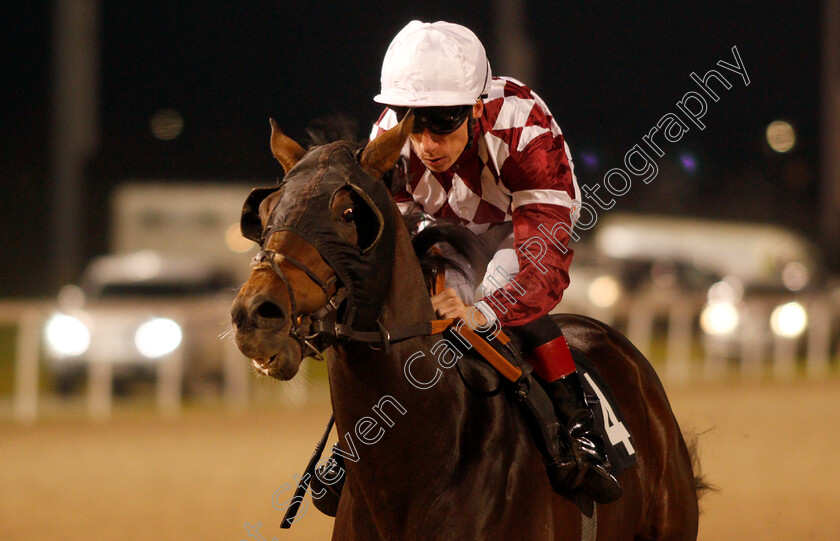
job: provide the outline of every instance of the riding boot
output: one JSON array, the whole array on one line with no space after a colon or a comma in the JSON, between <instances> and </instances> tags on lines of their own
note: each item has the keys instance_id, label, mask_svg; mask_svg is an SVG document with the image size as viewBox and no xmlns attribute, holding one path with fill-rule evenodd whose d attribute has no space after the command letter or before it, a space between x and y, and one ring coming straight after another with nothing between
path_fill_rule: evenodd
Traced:
<instances>
[{"instance_id":1,"label":"riding boot","mask_svg":"<svg viewBox=\"0 0 840 541\"><path fill-rule=\"evenodd\" d=\"M603 440L594 427L594 419L590 406L591 400L584 396L578 373L574 372L545 385L554 403L558 419L565 431L560 437L568 436L567 445L571 453L571 460L560 462L553 466L554 473L569 492L583 492L599 503L608 503L614 501L620 497L622 490L617 480L610 472L610 464L605 452Z\"/></svg>"},{"instance_id":2,"label":"riding boot","mask_svg":"<svg viewBox=\"0 0 840 541\"><path fill-rule=\"evenodd\" d=\"M530 349L524 355L536 372L545 383L545 387L554 404L561 430L561 447L568 450L567 456L549 466L550 477L554 486L562 492L572 493L583 492L599 503L606 503L616 500L621 494L621 487L610 471L609 459L606 455L603 440L594 428L594 418L589 405L597 402L597 398L585 398L578 373L564 337L552 319L545 317L520 328L519 335L527 337L523 342L523 349Z\"/></svg>"},{"instance_id":3,"label":"riding boot","mask_svg":"<svg viewBox=\"0 0 840 541\"><path fill-rule=\"evenodd\" d=\"M329 460L317 468L315 474L310 482L310 488L313 495L313 502L316 508L327 516L336 517L338 506L346 476L343 457L336 453L334 446ZM320 498L315 496L321 494Z\"/></svg>"}]
</instances>

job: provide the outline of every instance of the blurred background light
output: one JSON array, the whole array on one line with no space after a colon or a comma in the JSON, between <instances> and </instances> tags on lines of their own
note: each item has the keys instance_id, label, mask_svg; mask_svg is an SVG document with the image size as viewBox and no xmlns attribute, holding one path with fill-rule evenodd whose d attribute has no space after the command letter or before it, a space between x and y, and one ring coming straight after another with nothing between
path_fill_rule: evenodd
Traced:
<instances>
[{"instance_id":1,"label":"blurred background light","mask_svg":"<svg viewBox=\"0 0 840 541\"><path fill-rule=\"evenodd\" d=\"M785 153L791 150L794 146L796 142L796 135L793 126L788 122L780 120L776 120L768 125L766 132L766 136L767 142L771 149L779 153Z\"/></svg>"},{"instance_id":2,"label":"blurred background light","mask_svg":"<svg viewBox=\"0 0 840 541\"><path fill-rule=\"evenodd\" d=\"M78 310L84 306L85 302L85 294L81 287L73 284L68 284L61 288L57 296L57 302L60 308L67 311Z\"/></svg>"},{"instance_id":3,"label":"blurred background light","mask_svg":"<svg viewBox=\"0 0 840 541\"><path fill-rule=\"evenodd\" d=\"M742 282L738 279L732 276L728 276L711 285L708 291L708 300L709 304L722 303L728 303L733 304L742 300L744 289Z\"/></svg>"},{"instance_id":4,"label":"blurred background light","mask_svg":"<svg viewBox=\"0 0 840 541\"><path fill-rule=\"evenodd\" d=\"M146 357L151 358L158 358L170 353L176 349L180 344L182 339L182 332L180 327L175 321L165 318L157 318L149 321L140 326L135 335L135 344L139 352Z\"/></svg>"},{"instance_id":5,"label":"blurred background light","mask_svg":"<svg viewBox=\"0 0 840 541\"><path fill-rule=\"evenodd\" d=\"M582 162L587 169L595 169L599 167L600 163L600 159L597 153L591 150L581 151L580 157Z\"/></svg>"},{"instance_id":6,"label":"blurred background light","mask_svg":"<svg viewBox=\"0 0 840 541\"><path fill-rule=\"evenodd\" d=\"M792 338L800 335L805 329L807 325L807 314L803 306L797 302L790 302L776 307L771 314L770 322L772 331L777 335L783 337Z\"/></svg>"},{"instance_id":7,"label":"blurred background light","mask_svg":"<svg viewBox=\"0 0 840 541\"><path fill-rule=\"evenodd\" d=\"M231 251L238 253L243 253L249 251L254 245L253 241L247 239L242 236L239 223L234 223L228 227L225 233L225 240L226 244Z\"/></svg>"},{"instance_id":8,"label":"blurred background light","mask_svg":"<svg viewBox=\"0 0 840 541\"><path fill-rule=\"evenodd\" d=\"M806 266L802 263L798 261L793 261L786 264L782 271L782 280L785 287L791 291L800 291L809 283L809 272Z\"/></svg>"},{"instance_id":9,"label":"blurred background light","mask_svg":"<svg viewBox=\"0 0 840 541\"><path fill-rule=\"evenodd\" d=\"M699 165L697 157L691 152L684 151L679 153L678 157L681 166L686 173L692 174L696 172Z\"/></svg>"},{"instance_id":10,"label":"blurred background light","mask_svg":"<svg viewBox=\"0 0 840 541\"><path fill-rule=\"evenodd\" d=\"M55 354L62 356L68 356L72 357L81 355L86 352L90 344L90 332L83 322L76 318L65 314L56 314L48 322L46 328L46 339L48 348Z\"/></svg>"},{"instance_id":11,"label":"blurred background light","mask_svg":"<svg viewBox=\"0 0 840 541\"><path fill-rule=\"evenodd\" d=\"M588 295L592 304L600 308L606 308L616 303L620 295L620 286L617 280L613 276L605 275L599 277L592 282L588 289Z\"/></svg>"},{"instance_id":12,"label":"blurred background light","mask_svg":"<svg viewBox=\"0 0 840 541\"><path fill-rule=\"evenodd\" d=\"M160 109L149 119L151 131L155 138L166 141L175 139L181 134L184 124L183 119L180 113L173 109Z\"/></svg>"},{"instance_id":13,"label":"blurred background light","mask_svg":"<svg viewBox=\"0 0 840 541\"><path fill-rule=\"evenodd\" d=\"M738 327L739 321L739 315L736 307L732 303L726 302L718 302L707 305L702 312L700 318L700 323L702 328L707 334L714 335L723 335L731 333Z\"/></svg>"}]
</instances>

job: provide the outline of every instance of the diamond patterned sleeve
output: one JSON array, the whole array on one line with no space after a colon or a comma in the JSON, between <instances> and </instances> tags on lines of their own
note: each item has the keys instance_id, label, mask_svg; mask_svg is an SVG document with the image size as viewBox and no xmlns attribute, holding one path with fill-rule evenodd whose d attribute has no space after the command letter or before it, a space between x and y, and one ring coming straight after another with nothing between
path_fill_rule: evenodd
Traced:
<instances>
[{"instance_id":1,"label":"diamond patterned sleeve","mask_svg":"<svg viewBox=\"0 0 840 541\"><path fill-rule=\"evenodd\" d=\"M482 298L483 302L490 306L503 326L514 326L526 324L551 311L560 301L564 291L569 284L568 270L573 256L573 250L569 242L572 230L568 208L551 204L533 203L518 207L513 213L515 248L519 271L507 285ZM495 272L502 273L505 269L494 269Z\"/></svg>"},{"instance_id":2,"label":"diamond patterned sleeve","mask_svg":"<svg viewBox=\"0 0 840 541\"><path fill-rule=\"evenodd\" d=\"M580 196L568 150L560 130L538 98L526 116L509 114L509 118L520 118L502 131L495 131L508 145L509 154L500 171L500 179L510 191L516 255L519 272L508 285L481 299L492 307L502 325L516 326L528 323L552 310L560 301L569 281L568 270L574 253L568 242L574 236L572 211L579 204Z\"/></svg>"}]
</instances>

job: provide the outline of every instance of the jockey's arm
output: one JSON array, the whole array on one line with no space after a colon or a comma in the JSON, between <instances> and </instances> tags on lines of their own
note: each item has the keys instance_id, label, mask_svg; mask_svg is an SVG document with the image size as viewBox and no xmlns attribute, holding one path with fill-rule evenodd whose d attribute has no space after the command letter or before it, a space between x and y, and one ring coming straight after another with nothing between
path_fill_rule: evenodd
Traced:
<instances>
[{"instance_id":1,"label":"jockey's arm","mask_svg":"<svg viewBox=\"0 0 840 541\"><path fill-rule=\"evenodd\" d=\"M571 165L568 159L562 135L554 137L549 131L533 139L522 153L511 154L502 168L501 181L511 190L516 261L519 269L489 268L487 274L493 274L498 283L506 283L505 274L514 278L508 284L493 291L487 291L477 305L484 314L499 320L502 326L516 326L528 323L546 314L560 302L563 292L569 283L568 270L574 253L569 243L574 221L573 211L580 203L578 190Z\"/></svg>"}]
</instances>

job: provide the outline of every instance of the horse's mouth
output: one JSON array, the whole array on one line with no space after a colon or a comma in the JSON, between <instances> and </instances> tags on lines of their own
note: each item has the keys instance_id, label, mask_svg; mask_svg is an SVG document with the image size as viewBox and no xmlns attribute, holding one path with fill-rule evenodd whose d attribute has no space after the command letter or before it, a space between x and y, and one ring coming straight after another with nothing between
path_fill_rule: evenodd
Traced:
<instances>
[{"instance_id":1,"label":"horse's mouth","mask_svg":"<svg viewBox=\"0 0 840 541\"><path fill-rule=\"evenodd\" d=\"M255 370L259 373L266 376L271 376L272 368L276 367L277 355L276 354L268 358L262 357L252 359L252 365Z\"/></svg>"},{"instance_id":2,"label":"horse's mouth","mask_svg":"<svg viewBox=\"0 0 840 541\"><path fill-rule=\"evenodd\" d=\"M269 357L263 356L255 356L251 358L251 364L255 371L260 375L265 376L284 381L292 379L297 373L300 367L301 360L299 347L295 349L294 344L290 344L285 347L281 348L280 351Z\"/></svg>"}]
</instances>

